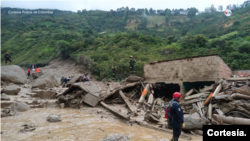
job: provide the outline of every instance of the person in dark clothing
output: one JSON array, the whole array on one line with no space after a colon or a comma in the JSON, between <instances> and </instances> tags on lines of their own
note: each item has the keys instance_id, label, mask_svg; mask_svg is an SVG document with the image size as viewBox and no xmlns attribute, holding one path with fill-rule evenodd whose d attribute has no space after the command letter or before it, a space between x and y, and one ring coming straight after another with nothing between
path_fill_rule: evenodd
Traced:
<instances>
[{"instance_id":1,"label":"person in dark clothing","mask_svg":"<svg viewBox=\"0 0 250 141\"><path fill-rule=\"evenodd\" d=\"M173 136L171 140L172 141L178 141L178 139L181 133L182 129L183 128L185 127L184 118L183 110L182 110L180 105L179 104L180 100L181 102L181 94L177 92L176 91L173 95L173 99L170 103L170 109L171 117L169 117L169 122L171 127L172 125L173 131Z\"/></svg>"},{"instance_id":2,"label":"person in dark clothing","mask_svg":"<svg viewBox=\"0 0 250 141\"><path fill-rule=\"evenodd\" d=\"M112 72L113 72L112 76L112 80L114 80L115 82L116 78L116 74L117 68L115 62L114 65L112 67Z\"/></svg>"},{"instance_id":3,"label":"person in dark clothing","mask_svg":"<svg viewBox=\"0 0 250 141\"><path fill-rule=\"evenodd\" d=\"M37 61L36 66L37 69L38 67L39 69L40 65Z\"/></svg>"},{"instance_id":4,"label":"person in dark clothing","mask_svg":"<svg viewBox=\"0 0 250 141\"><path fill-rule=\"evenodd\" d=\"M63 75L61 79L61 84L63 84L64 80L64 79Z\"/></svg>"},{"instance_id":5,"label":"person in dark clothing","mask_svg":"<svg viewBox=\"0 0 250 141\"><path fill-rule=\"evenodd\" d=\"M134 65L136 62L137 61L133 60L133 56L130 56L130 61L129 59L130 67L130 74L134 75Z\"/></svg>"},{"instance_id":6,"label":"person in dark clothing","mask_svg":"<svg viewBox=\"0 0 250 141\"><path fill-rule=\"evenodd\" d=\"M65 76L63 80L65 81L63 81L64 83L63 84L65 88L67 85L68 80Z\"/></svg>"},{"instance_id":7,"label":"person in dark clothing","mask_svg":"<svg viewBox=\"0 0 250 141\"><path fill-rule=\"evenodd\" d=\"M7 65L7 61L11 62L10 63L11 66L12 64L12 62L11 57L8 52L5 54L5 65Z\"/></svg>"},{"instance_id":8,"label":"person in dark clothing","mask_svg":"<svg viewBox=\"0 0 250 141\"><path fill-rule=\"evenodd\" d=\"M27 67L29 67L30 70L32 66L31 64Z\"/></svg>"}]
</instances>

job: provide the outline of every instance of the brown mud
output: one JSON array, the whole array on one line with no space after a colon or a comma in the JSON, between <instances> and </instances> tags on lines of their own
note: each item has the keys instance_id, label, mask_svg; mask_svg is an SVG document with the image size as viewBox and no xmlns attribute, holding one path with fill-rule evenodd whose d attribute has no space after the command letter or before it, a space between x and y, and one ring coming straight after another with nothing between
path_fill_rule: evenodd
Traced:
<instances>
[{"instance_id":1,"label":"brown mud","mask_svg":"<svg viewBox=\"0 0 250 141\"><path fill-rule=\"evenodd\" d=\"M113 133L122 133L126 135L133 141L157 141L160 139L166 139L170 140L172 135L165 133L159 132L149 129L140 126L134 123L132 125L128 122L116 117L111 113L100 107L93 108L91 107L86 107L81 109L75 109L67 108L63 109L55 108L32 109L28 111L20 113L18 116L13 116L9 117L1 118L1 129L2 133L1 138L2 141L13 141L17 140L22 141L38 141L42 140L55 141L59 140L62 141L72 141L76 140L83 141L97 141L103 138L107 135ZM45 120L51 113L55 113L60 115L62 120L61 122L54 123L50 123ZM33 132L20 133L21 125L25 124L32 124L36 126L36 128ZM203 137L199 136L191 136L193 141L201 141ZM184 139L179 139L180 141L184 141Z\"/></svg>"}]
</instances>

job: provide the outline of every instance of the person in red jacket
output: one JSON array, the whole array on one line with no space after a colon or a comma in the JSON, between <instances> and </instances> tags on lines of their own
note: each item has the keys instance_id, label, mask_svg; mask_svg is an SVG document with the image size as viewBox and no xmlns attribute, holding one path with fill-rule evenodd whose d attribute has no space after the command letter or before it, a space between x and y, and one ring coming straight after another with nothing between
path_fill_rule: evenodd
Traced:
<instances>
[{"instance_id":1,"label":"person in red jacket","mask_svg":"<svg viewBox=\"0 0 250 141\"><path fill-rule=\"evenodd\" d=\"M29 78L30 75L30 68L29 68L27 73Z\"/></svg>"}]
</instances>

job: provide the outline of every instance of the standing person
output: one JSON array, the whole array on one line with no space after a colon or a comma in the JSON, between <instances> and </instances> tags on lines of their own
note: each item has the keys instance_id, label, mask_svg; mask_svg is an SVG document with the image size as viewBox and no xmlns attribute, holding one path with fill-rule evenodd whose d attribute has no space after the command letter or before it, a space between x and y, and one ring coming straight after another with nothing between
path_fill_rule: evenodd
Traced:
<instances>
[{"instance_id":1,"label":"standing person","mask_svg":"<svg viewBox=\"0 0 250 141\"><path fill-rule=\"evenodd\" d=\"M63 87L67 87L67 83L68 81L67 77L64 77L64 80Z\"/></svg>"},{"instance_id":2,"label":"standing person","mask_svg":"<svg viewBox=\"0 0 250 141\"><path fill-rule=\"evenodd\" d=\"M87 75L86 73L83 77L83 82L89 81L88 73Z\"/></svg>"},{"instance_id":3,"label":"standing person","mask_svg":"<svg viewBox=\"0 0 250 141\"><path fill-rule=\"evenodd\" d=\"M64 80L64 79L63 75L61 79L61 84L63 84Z\"/></svg>"},{"instance_id":4,"label":"standing person","mask_svg":"<svg viewBox=\"0 0 250 141\"><path fill-rule=\"evenodd\" d=\"M28 79L30 75L30 71L31 71L29 67L27 74L28 74Z\"/></svg>"},{"instance_id":5,"label":"standing person","mask_svg":"<svg viewBox=\"0 0 250 141\"><path fill-rule=\"evenodd\" d=\"M35 65L33 63L32 66L32 70L35 69Z\"/></svg>"},{"instance_id":6,"label":"standing person","mask_svg":"<svg viewBox=\"0 0 250 141\"><path fill-rule=\"evenodd\" d=\"M37 74L38 77L39 75L41 71L42 70L38 67L36 70Z\"/></svg>"},{"instance_id":7,"label":"standing person","mask_svg":"<svg viewBox=\"0 0 250 141\"><path fill-rule=\"evenodd\" d=\"M36 66L37 69L38 67L39 69L40 65L37 61Z\"/></svg>"},{"instance_id":8,"label":"standing person","mask_svg":"<svg viewBox=\"0 0 250 141\"><path fill-rule=\"evenodd\" d=\"M133 56L131 54L129 62L130 64L130 74L133 75L134 75L134 65L136 62L137 61L133 60Z\"/></svg>"},{"instance_id":9,"label":"standing person","mask_svg":"<svg viewBox=\"0 0 250 141\"><path fill-rule=\"evenodd\" d=\"M27 67L29 67L30 70L32 66L31 64Z\"/></svg>"},{"instance_id":10,"label":"standing person","mask_svg":"<svg viewBox=\"0 0 250 141\"><path fill-rule=\"evenodd\" d=\"M12 62L11 57L8 52L6 52L5 57L5 65L7 65L7 61L11 62L10 63L11 66L12 64Z\"/></svg>"},{"instance_id":11,"label":"standing person","mask_svg":"<svg viewBox=\"0 0 250 141\"><path fill-rule=\"evenodd\" d=\"M169 104L167 107L168 117L169 122L173 129L173 136L171 140L172 141L178 141L178 139L181 133L183 127L184 129L185 127L183 111L180 106L179 103L181 101L181 97L182 97L180 93L179 92L175 92L173 95L173 99ZM169 109L171 110L168 110Z\"/></svg>"},{"instance_id":12,"label":"standing person","mask_svg":"<svg viewBox=\"0 0 250 141\"><path fill-rule=\"evenodd\" d=\"M114 65L112 67L113 74L112 75L112 80L114 80L115 82L116 78L116 74L117 68L115 62Z\"/></svg>"}]
</instances>

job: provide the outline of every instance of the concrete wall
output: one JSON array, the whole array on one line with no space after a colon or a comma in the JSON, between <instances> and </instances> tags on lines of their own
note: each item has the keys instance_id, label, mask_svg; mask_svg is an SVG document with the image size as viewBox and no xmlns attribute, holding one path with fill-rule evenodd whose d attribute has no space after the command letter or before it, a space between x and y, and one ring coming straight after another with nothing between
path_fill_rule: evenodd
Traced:
<instances>
[{"instance_id":1,"label":"concrete wall","mask_svg":"<svg viewBox=\"0 0 250 141\"><path fill-rule=\"evenodd\" d=\"M232 73L232 71L223 60L219 57L218 56L219 61L220 71L220 77L226 79L231 77Z\"/></svg>"},{"instance_id":2,"label":"concrete wall","mask_svg":"<svg viewBox=\"0 0 250 141\"><path fill-rule=\"evenodd\" d=\"M239 75L250 76L250 70L239 70L237 71L233 71L233 74L236 75L241 76Z\"/></svg>"},{"instance_id":3,"label":"concrete wall","mask_svg":"<svg viewBox=\"0 0 250 141\"><path fill-rule=\"evenodd\" d=\"M162 62L151 64L146 64L144 67L144 76L147 81L151 83L161 82L170 83L188 82L205 81L217 81L219 78L219 73L218 56L205 56L207 57L192 58Z\"/></svg>"}]
</instances>

